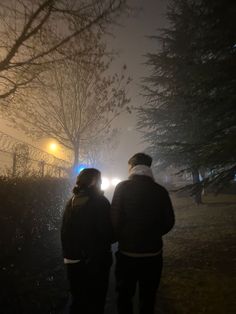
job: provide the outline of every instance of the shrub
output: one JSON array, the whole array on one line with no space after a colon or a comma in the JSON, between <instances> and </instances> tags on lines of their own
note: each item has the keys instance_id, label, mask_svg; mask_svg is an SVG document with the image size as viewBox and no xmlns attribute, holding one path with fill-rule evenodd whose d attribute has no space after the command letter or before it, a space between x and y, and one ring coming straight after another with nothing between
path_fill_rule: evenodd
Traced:
<instances>
[{"instance_id":1,"label":"shrub","mask_svg":"<svg viewBox=\"0 0 236 314\"><path fill-rule=\"evenodd\" d=\"M60 302L66 298L66 286L60 242L60 228L62 212L66 201L70 195L71 184L68 180L56 178L40 178L36 177L24 178L7 178L1 177L0 182L0 246L1 250L0 261L0 275L1 285L0 308L3 313L56 313L58 305L60 307Z\"/></svg>"}]
</instances>

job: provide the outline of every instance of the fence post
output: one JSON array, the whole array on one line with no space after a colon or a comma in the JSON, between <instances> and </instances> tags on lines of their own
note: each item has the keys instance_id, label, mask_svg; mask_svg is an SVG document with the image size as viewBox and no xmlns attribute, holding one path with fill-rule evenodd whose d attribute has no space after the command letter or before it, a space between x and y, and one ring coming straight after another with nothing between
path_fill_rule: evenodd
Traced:
<instances>
[{"instance_id":1,"label":"fence post","mask_svg":"<svg viewBox=\"0 0 236 314\"><path fill-rule=\"evenodd\" d=\"M16 170L17 156L16 152L13 153L13 157L12 172L12 173L13 178L16 174Z\"/></svg>"},{"instance_id":2,"label":"fence post","mask_svg":"<svg viewBox=\"0 0 236 314\"><path fill-rule=\"evenodd\" d=\"M41 177L44 177L45 167L45 161L42 160L40 163L40 173Z\"/></svg>"}]
</instances>

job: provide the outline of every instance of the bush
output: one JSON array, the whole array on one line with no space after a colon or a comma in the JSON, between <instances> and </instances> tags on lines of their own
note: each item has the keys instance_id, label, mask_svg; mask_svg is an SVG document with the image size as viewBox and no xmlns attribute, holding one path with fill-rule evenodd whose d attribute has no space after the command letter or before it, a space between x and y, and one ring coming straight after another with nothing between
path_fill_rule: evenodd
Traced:
<instances>
[{"instance_id":1,"label":"bush","mask_svg":"<svg viewBox=\"0 0 236 314\"><path fill-rule=\"evenodd\" d=\"M67 290L64 272L60 241L60 228L62 212L65 204L70 195L71 184L66 179L50 178L35 178L0 178L0 246L1 250L0 261L0 277L1 283L0 304L1 312L5 314L12 313L58 313L58 307L60 307L60 303L65 301Z\"/></svg>"}]
</instances>

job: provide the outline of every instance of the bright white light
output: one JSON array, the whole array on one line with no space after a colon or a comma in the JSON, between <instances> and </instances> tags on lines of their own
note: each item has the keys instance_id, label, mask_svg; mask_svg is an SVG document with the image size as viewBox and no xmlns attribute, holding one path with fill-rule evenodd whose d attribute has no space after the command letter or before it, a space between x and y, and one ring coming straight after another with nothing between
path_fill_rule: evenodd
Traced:
<instances>
[{"instance_id":1,"label":"bright white light","mask_svg":"<svg viewBox=\"0 0 236 314\"><path fill-rule=\"evenodd\" d=\"M113 178L111 181L112 186L114 186L114 187L119 183L122 181L118 178Z\"/></svg>"},{"instance_id":2,"label":"bright white light","mask_svg":"<svg viewBox=\"0 0 236 314\"><path fill-rule=\"evenodd\" d=\"M110 184L109 179L104 177L102 177L102 181L101 188L103 190L107 190L109 188Z\"/></svg>"},{"instance_id":3,"label":"bright white light","mask_svg":"<svg viewBox=\"0 0 236 314\"><path fill-rule=\"evenodd\" d=\"M56 151L58 147L57 143L53 143L55 142L49 144L49 149L52 151Z\"/></svg>"}]
</instances>

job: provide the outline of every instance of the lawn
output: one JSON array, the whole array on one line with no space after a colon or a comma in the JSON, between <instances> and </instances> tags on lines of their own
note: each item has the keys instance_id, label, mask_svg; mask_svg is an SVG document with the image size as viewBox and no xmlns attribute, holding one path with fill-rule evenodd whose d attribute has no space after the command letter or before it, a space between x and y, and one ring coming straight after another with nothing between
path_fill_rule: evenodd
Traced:
<instances>
[{"instance_id":1,"label":"lawn","mask_svg":"<svg viewBox=\"0 0 236 314\"><path fill-rule=\"evenodd\" d=\"M68 197L68 193L65 189L66 183L60 180L45 178L39 180L31 179L14 179L0 181L0 196L2 201L0 211L0 280L2 284L0 291L0 313L7 314L61 314L67 313L66 308L68 297L68 288L61 250L60 239L61 211L63 207L63 203ZM187 197L183 198L172 196L176 215L176 226L164 239L164 269L155 314L194 314L198 313L221 314L236 313L235 297L236 293L236 274L234 270L236 262L236 230L235 226L236 208L236 195L222 195L215 197L209 195L204 198L204 205L197 206ZM116 300L113 263L111 274L111 281L105 314L116 314ZM137 310L137 297L134 305Z\"/></svg>"},{"instance_id":2,"label":"lawn","mask_svg":"<svg viewBox=\"0 0 236 314\"><path fill-rule=\"evenodd\" d=\"M187 314L204 313L225 314L236 313L236 249L236 230L235 226L236 210L236 195L220 195L216 197L209 195L204 197L204 204L199 206L192 203L191 199L187 198L183 198L173 197L173 203L175 208L176 218L176 227L165 237L164 262L164 266L163 275L157 302L156 314L165 313Z\"/></svg>"}]
</instances>

